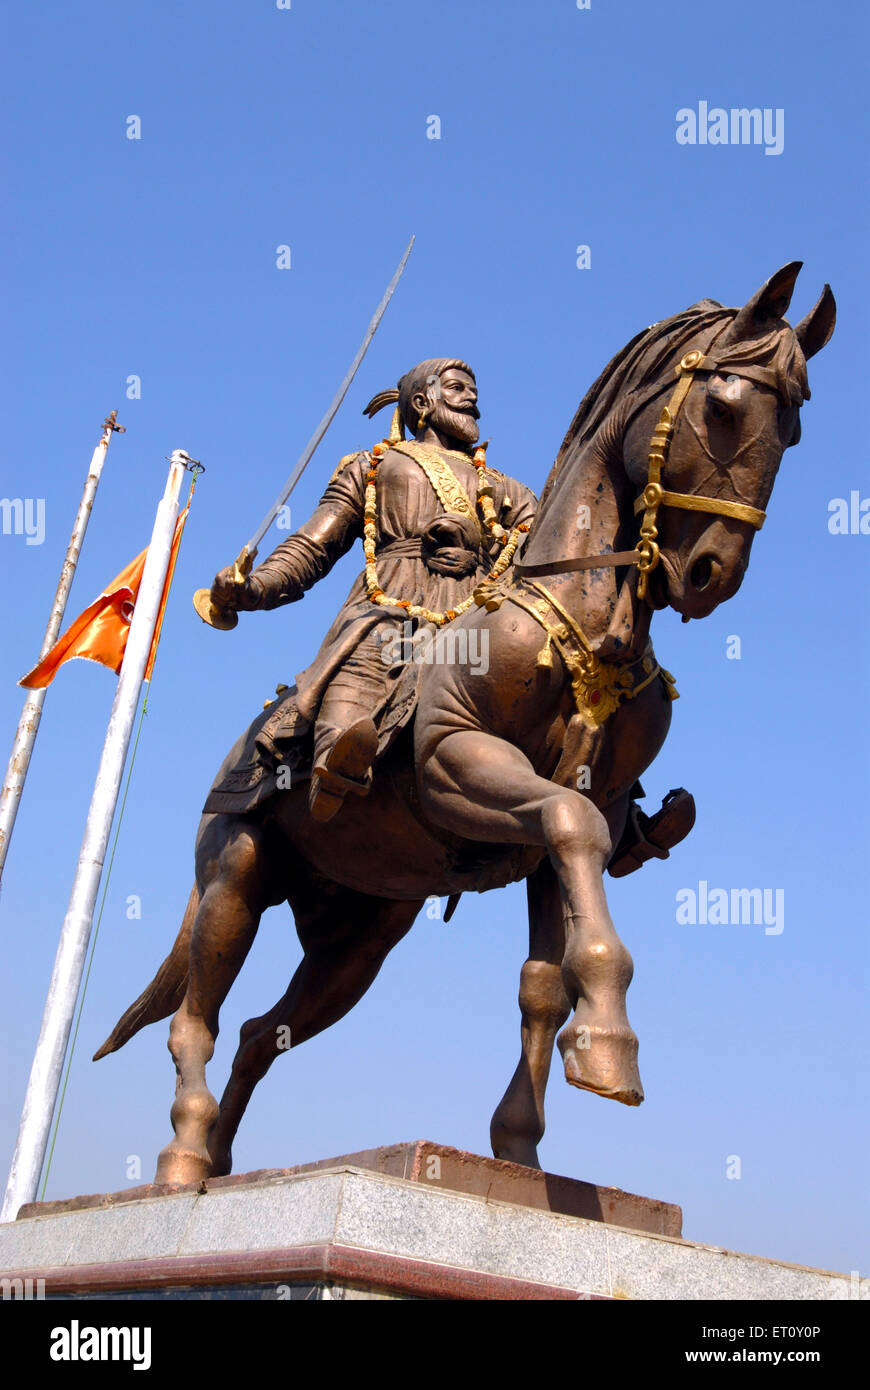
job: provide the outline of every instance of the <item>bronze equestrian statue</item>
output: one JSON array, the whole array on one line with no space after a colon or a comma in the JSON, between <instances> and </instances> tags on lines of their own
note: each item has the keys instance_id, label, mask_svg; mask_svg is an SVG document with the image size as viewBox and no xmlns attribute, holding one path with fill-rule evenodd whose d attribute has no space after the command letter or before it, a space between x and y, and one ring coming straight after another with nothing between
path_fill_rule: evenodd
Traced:
<instances>
[{"instance_id":1,"label":"bronze equestrian statue","mask_svg":"<svg viewBox=\"0 0 870 1390\"><path fill-rule=\"evenodd\" d=\"M526 877L531 949L521 973L522 1056L490 1128L495 1155L535 1167L544 1124L544 1094L556 1034L568 1082L632 1106L643 1101L635 1037L624 1007L633 964L611 921L602 884L606 866L624 873L681 838L691 824L691 797L675 797L650 821L640 818L631 798L667 736L675 683L656 661L649 637L652 613L669 605L687 619L705 617L739 589L784 450L800 437L800 406L809 397L806 364L834 332L835 302L829 287L795 329L784 320L801 263L781 269L738 311L706 299L640 333L613 359L580 403L537 506L526 488L491 471L476 441L476 393L470 369L455 360L427 362L370 404L370 412L399 397L389 439L341 463L314 518L240 585L225 570L216 577L211 599L226 609L276 605L296 598L361 534L367 564L313 665L260 716L230 752L212 787L196 843L196 880L177 940L151 985L126 1012L96 1057L117 1049L144 1025L173 1013L169 1044L178 1073L172 1140L159 1156L157 1182L188 1182L231 1170L231 1144L252 1091L277 1055L336 1022L359 1000L428 897L483 891ZM247 954L265 908L287 900L305 955L284 995L268 1013L244 1024L230 1079L219 1106L205 1083L221 1006ZM421 663L383 652L406 622L414 635L436 632ZM472 661L472 636L488 664Z\"/></svg>"}]
</instances>

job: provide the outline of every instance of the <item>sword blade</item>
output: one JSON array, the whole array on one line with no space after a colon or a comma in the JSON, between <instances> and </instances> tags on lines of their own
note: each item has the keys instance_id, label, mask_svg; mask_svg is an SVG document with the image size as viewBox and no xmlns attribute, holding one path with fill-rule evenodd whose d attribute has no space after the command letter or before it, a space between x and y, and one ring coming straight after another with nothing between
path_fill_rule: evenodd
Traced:
<instances>
[{"instance_id":1,"label":"sword blade","mask_svg":"<svg viewBox=\"0 0 870 1390\"><path fill-rule=\"evenodd\" d=\"M292 473L285 483L278 497L245 547L251 561L256 556L258 545L279 511L295 487L337 412L365 355L403 272L415 240L412 236L395 272L370 322L361 344L331 404L306 445Z\"/></svg>"}]
</instances>

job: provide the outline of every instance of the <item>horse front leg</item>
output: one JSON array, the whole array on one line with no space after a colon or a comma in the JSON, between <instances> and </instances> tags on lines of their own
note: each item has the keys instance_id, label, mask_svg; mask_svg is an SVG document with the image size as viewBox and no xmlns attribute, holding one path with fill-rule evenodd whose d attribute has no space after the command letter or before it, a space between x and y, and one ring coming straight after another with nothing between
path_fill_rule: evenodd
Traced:
<instances>
[{"instance_id":1,"label":"horse front leg","mask_svg":"<svg viewBox=\"0 0 870 1390\"><path fill-rule=\"evenodd\" d=\"M562 980L574 1012L557 1039L567 1079L573 1085L634 1107L642 1103L644 1096L637 1065L638 1041L628 1021L625 996L633 974L633 960L617 933L609 912L602 878L613 847L604 817L588 801L584 802L595 814L579 819L572 808L553 803L545 808L550 856L558 875L565 913L566 947L562 963Z\"/></svg>"},{"instance_id":2,"label":"horse front leg","mask_svg":"<svg viewBox=\"0 0 870 1390\"><path fill-rule=\"evenodd\" d=\"M638 1041L628 1022L624 997L633 972L631 957L614 929L601 880L613 848L606 820L591 801L576 792L538 776L529 760L515 745L482 731L460 730L442 737L417 765L421 800L427 814L440 824L472 840L543 845L559 881L566 941L560 973L573 1015L558 1038L568 1082L629 1105L641 1104L643 1093L637 1067ZM418 754L425 739L418 729Z\"/></svg>"},{"instance_id":3,"label":"horse front leg","mask_svg":"<svg viewBox=\"0 0 870 1390\"><path fill-rule=\"evenodd\" d=\"M537 1148L545 1129L544 1099L556 1033L572 1010L562 980L561 964L565 950L565 932L559 884L550 861L546 858L527 880L529 920L529 957L522 967L519 994L521 1017L521 1057L511 1082L492 1119L490 1133L493 1152L496 1157L536 1168L540 1167Z\"/></svg>"}]
</instances>

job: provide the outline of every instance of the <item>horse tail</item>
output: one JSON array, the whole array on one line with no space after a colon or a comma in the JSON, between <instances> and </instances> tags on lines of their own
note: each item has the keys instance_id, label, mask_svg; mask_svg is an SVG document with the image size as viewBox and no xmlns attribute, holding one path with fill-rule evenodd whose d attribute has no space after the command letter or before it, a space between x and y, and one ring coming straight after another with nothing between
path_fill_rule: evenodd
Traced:
<instances>
[{"instance_id":1,"label":"horse tail","mask_svg":"<svg viewBox=\"0 0 870 1390\"><path fill-rule=\"evenodd\" d=\"M194 883L175 943L150 984L121 1017L110 1035L94 1055L93 1060L97 1060L119 1049L142 1028L176 1012L184 999L188 983L190 938L200 899L199 888Z\"/></svg>"}]
</instances>

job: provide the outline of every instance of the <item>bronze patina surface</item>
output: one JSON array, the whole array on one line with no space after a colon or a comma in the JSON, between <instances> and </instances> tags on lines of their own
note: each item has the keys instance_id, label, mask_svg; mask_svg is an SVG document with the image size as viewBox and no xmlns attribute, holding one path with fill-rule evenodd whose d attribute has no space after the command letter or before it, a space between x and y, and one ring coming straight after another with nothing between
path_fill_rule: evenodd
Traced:
<instances>
[{"instance_id":1,"label":"bronze patina surface","mask_svg":"<svg viewBox=\"0 0 870 1390\"><path fill-rule=\"evenodd\" d=\"M668 605L688 619L706 617L739 589L784 450L799 440L799 409L809 394L805 362L832 336L836 308L829 288L795 329L784 320L800 264L780 270L738 311L706 299L642 332L615 357L579 405L537 508L529 491L477 458L476 388L470 368L456 361L426 362L371 405L399 402L389 440L341 463L313 519L239 585L230 569L217 576L211 599L225 610L275 606L297 598L361 537L368 562L312 666L243 735L218 774L196 840L196 880L177 940L151 985L126 1012L97 1056L116 1050L141 1027L173 1013L169 1043L178 1074L171 1140L158 1161L157 1182L190 1182L231 1172L231 1143L253 1089L277 1056L337 1021L360 999L429 896L454 896L528 879L530 950L520 978L521 1059L491 1124L494 1155L535 1168L544 1122L544 1093L556 1035L569 1083L632 1106L643 1100L634 1035L624 1005L633 963L610 918L602 881L606 866L625 873L679 839L691 825L691 808L676 798L648 823L632 815L632 792L666 740L676 688L655 658L649 636L652 614ZM221 1005L246 957L266 906L290 903L305 955L285 993L269 1012L244 1024L230 1079L219 1106L205 1082ZM384 641L404 640L408 622L414 634L437 631L432 662L383 661ZM487 670L472 660L472 638L488 653ZM524 545L514 533L535 514Z\"/></svg>"}]
</instances>

